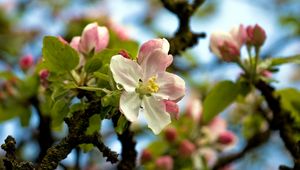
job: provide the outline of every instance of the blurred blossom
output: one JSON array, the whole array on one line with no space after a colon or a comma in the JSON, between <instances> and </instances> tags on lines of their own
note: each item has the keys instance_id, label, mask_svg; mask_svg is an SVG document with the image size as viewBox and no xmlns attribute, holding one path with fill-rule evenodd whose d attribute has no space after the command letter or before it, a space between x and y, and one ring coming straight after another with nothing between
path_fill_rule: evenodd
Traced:
<instances>
[{"instance_id":1,"label":"blurred blossom","mask_svg":"<svg viewBox=\"0 0 300 170\"><path fill-rule=\"evenodd\" d=\"M173 158L170 156L161 156L163 157L159 157L156 161L155 163L156 165L157 170L173 170Z\"/></svg>"},{"instance_id":2,"label":"blurred blossom","mask_svg":"<svg viewBox=\"0 0 300 170\"><path fill-rule=\"evenodd\" d=\"M210 37L210 48L213 53L221 59L227 62L233 62L238 60L240 56L240 50L243 44L245 43L246 39L246 31L243 25L240 25L237 29L237 27L232 28L230 32L223 32L221 31L212 33Z\"/></svg>"},{"instance_id":3,"label":"blurred blossom","mask_svg":"<svg viewBox=\"0 0 300 170\"><path fill-rule=\"evenodd\" d=\"M201 100L197 97L193 96L189 98L187 105L187 110L186 112L187 116L191 117L197 124L200 121L203 109Z\"/></svg>"},{"instance_id":4,"label":"blurred blossom","mask_svg":"<svg viewBox=\"0 0 300 170\"><path fill-rule=\"evenodd\" d=\"M27 55L23 57L22 57L19 62L19 65L22 70L27 70L33 66L34 62L33 56L31 55Z\"/></svg>"},{"instance_id":5,"label":"blurred blossom","mask_svg":"<svg viewBox=\"0 0 300 170\"><path fill-rule=\"evenodd\" d=\"M196 148L194 144L188 140L184 139L186 140L184 140L180 143L179 150L179 155L185 157L190 157L192 155Z\"/></svg>"},{"instance_id":6,"label":"blurred blossom","mask_svg":"<svg viewBox=\"0 0 300 170\"><path fill-rule=\"evenodd\" d=\"M177 132L176 128L172 127L168 127L166 128L164 134L165 132L165 139L170 142L175 142L175 140L176 140L178 135Z\"/></svg>"}]
</instances>

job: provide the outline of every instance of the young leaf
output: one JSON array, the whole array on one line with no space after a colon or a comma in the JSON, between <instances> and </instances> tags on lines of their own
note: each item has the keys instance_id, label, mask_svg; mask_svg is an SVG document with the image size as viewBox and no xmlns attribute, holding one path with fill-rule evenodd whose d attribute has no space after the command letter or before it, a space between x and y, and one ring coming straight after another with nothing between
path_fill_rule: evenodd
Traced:
<instances>
[{"instance_id":1,"label":"young leaf","mask_svg":"<svg viewBox=\"0 0 300 170\"><path fill-rule=\"evenodd\" d=\"M124 117L126 116L121 115L118 120L117 125L117 127L115 127L115 131L119 134L122 134L125 129L128 125L128 122L126 118Z\"/></svg>"},{"instance_id":2,"label":"young leaf","mask_svg":"<svg viewBox=\"0 0 300 170\"><path fill-rule=\"evenodd\" d=\"M84 67L84 68L87 73L92 73L100 69L102 65L102 61L98 58L93 58L89 60L88 60Z\"/></svg>"},{"instance_id":3,"label":"young leaf","mask_svg":"<svg viewBox=\"0 0 300 170\"><path fill-rule=\"evenodd\" d=\"M288 57L276 58L272 58L271 61L271 66L275 66L284 64L291 63L300 64L300 55L296 55L294 56Z\"/></svg>"},{"instance_id":4,"label":"young leaf","mask_svg":"<svg viewBox=\"0 0 300 170\"><path fill-rule=\"evenodd\" d=\"M238 85L230 81L223 81L219 83L209 92L209 93L205 99L203 105L204 109L203 116L203 120L201 120L205 123L207 123L212 120L215 116L221 112L235 100L239 93L239 89Z\"/></svg>"},{"instance_id":5,"label":"young leaf","mask_svg":"<svg viewBox=\"0 0 300 170\"><path fill-rule=\"evenodd\" d=\"M43 47L42 51L45 65L50 71L55 72L65 72L70 71L76 67L78 65L79 61L79 57L77 52L71 47L67 44L62 43L57 37L46 36L43 41Z\"/></svg>"}]
</instances>

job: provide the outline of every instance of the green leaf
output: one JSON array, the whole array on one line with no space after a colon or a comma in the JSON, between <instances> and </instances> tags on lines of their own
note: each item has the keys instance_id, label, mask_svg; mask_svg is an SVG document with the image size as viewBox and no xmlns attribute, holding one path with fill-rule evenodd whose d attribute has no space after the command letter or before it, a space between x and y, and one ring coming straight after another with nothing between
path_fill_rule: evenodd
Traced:
<instances>
[{"instance_id":1,"label":"green leaf","mask_svg":"<svg viewBox=\"0 0 300 170\"><path fill-rule=\"evenodd\" d=\"M208 94L204 101L203 108L204 106L203 117L203 123L207 123L212 120L215 116L221 112L235 100L239 93L239 86L236 84L230 81L223 81L219 83L208 93Z\"/></svg>"},{"instance_id":2,"label":"green leaf","mask_svg":"<svg viewBox=\"0 0 300 170\"><path fill-rule=\"evenodd\" d=\"M296 123L294 124L298 127L300 127L300 91L297 90L292 88L289 88L285 89L279 90L274 93L280 97L281 106L286 110L290 112L287 113L290 113Z\"/></svg>"},{"instance_id":3,"label":"green leaf","mask_svg":"<svg viewBox=\"0 0 300 170\"><path fill-rule=\"evenodd\" d=\"M300 64L300 55L294 55L296 56L286 57L278 58L274 58L270 59L271 61L271 66L277 66L279 65L291 63Z\"/></svg>"},{"instance_id":4,"label":"green leaf","mask_svg":"<svg viewBox=\"0 0 300 170\"><path fill-rule=\"evenodd\" d=\"M118 54L120 50L112 49L105 49L100 52L95 54L93 58L96 58L101 60L102 62L103 67L105 64L109 64L111 59L114 55L118 55Z\"/></svg>"},{"instance_id":5,"label":"green leaf","mask_svg":"<svg viewBox=\"0 0 300 170\"><path fill-rule=\"evenodd\" d=\"M101 59L97 58L93 58L89 60L88 60L84 67L85 71L88 73L92 73L100 69L102 65L102 63Z\"/></svg>"},{"instance_id":6,"label":"green leaf","mask_svg":"<svg viewBox=\"0 0 300 170\"><path fill-rule=\"evenodd\" d=\"M115 130L118 134L122 134L125 129L127 128L128 124L128 122L126 118L124 117L126 116L121 115L118 120L117 125L115 128Z\"/></svg>"},{"instance_id":7,"label":"green leaf","mask_svg":"<svg viewBox=\"0 0 300 170\"><path fill-rule=\"evenodd\" d=\"M157 140L159 141L155 141L150 144L147 148L151 153L154 157L157 157L162 155L165 154L165 153L168 149L169 144L164 140Z\"/></svg>"},{"instance_id":8,"label":"green leaf","mask_svg":"<svg viewBox=\"0 0 300 170\"><path fill-rule=\"evenodd\" d=\"M68 89L62 88L64 87L56 86L55 89L54 89L52 94L51 97L52 100L55 101L60 99L66 95L67 95L70 90Z\"/></svg>"},{"instance_id":9,"label":"green leaf","mask_svg":"<svg viewBox=\"0 0 300 170\"><path fill-rule=\"evenodd\" d=\"M52 108L50 114L51 112L52 121L53 119L52 123L52 126L55 128L60 127L63 122L64 117L69 113L69 101L63 98L64 99L60 99L55 102Z\"/></svg>"},{"instance_id":10,"label":"green leaf","mask_svg":"<svg viewBox=\"0 0 300 170\"><path fill-rule=\"evenodd\" d=\"M30 122L31 114L32 113L30 108L29 107L27 108L23 108L22 113L21 111L20 115L19 119L20 117L20 122L23 127L27 127L28 126Z\"/></svg>"},{"instance_id":11,"label":"green leaf","mask_svg":"<svg viewBox=\"0 0 300 170\"><path fill-rule=\"evenodd\" d=\"M91 135L95 132L98 132L100 130L101 124L101 119L99 114L97 114L93 115L93 116L89 118L89 126L86 132L86 134Z\"/></svg>"},{"instance_id":12,"label":"green leaf","mask_svg":"<svg viewBox=\"0 0 300 170\"><path fill-rule=\"evenodd\" d=\"M62 43L57 37L46 36L43 41L43 47L42 51L45 65L50 71L55 72L66 72L70 71L76 67L78 65L79 61L79 57L77 52L71 47L67 44Z\"/></svg>"}]
</instances>

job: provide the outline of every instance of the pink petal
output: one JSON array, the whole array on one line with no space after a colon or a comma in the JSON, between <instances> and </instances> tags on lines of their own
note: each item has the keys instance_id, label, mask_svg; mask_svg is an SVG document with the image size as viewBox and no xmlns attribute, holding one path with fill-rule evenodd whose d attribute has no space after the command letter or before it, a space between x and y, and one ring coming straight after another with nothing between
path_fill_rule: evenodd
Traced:
<instances>
[{"instance_id":1,"label":"pink petal","mask_svg":"<svg viewBox=\"0 0 300 170\"><path fill-rule=\"evenodd\" d=\"M133 92L127 93L129 92L123 91L120 98L120 110L125 116L129 121L134 122L137 120L138 115L141 104L141 101L137 93Z\"/></svg>"},{"instance_id":2,"label":"pink petal","mask_svg":"<svg viewBox=\"0 0 300 170\"><path fill-rule=\"evenodd\" d=\"M94 23L88 24L84 29L82 34L81 39L79 46L79 50L83 53L87 54L93 50L95 50L95 52L98 52L107 47L109 39L109 36L108 31L106 27L99 27L97 23L95 21Z\"/></svg>"},{"instance_id":3,"label":"pink petal","mask_svg":"<svg viewBox=\"0 0 300 170\"><path fill-rule=\"evenodd\" d=\"M145 58L141 64L140 64L143 70L143 81L147 81L148 79L149 78L156 75L161 72L164 72L168 66L172 63L173 59L173 56L171 55L165 54L162 50L158 50L153 51L149 56Z\"/></svg>"},{"instance_id":4,"label":"pink petal","mask_svg":"<svg viewBox=\"0 0 300 170\"><path fill-rule=\"evenodd\" d=\"M222 59L222 55L220 49L221 45L222 47L225 41L232 43L235 43L233 39L229 33L225 32L215 32L211 34L210 39L210 50L217 56Z\"/></svg>"},{"instance_id":5,"label":"pink petal","mask_svg":"<svg viewBox=\"0 0 300 170\"><path fill-rule=\"evenodd\" d=\"M107 28L103 26L101 27L99 27L97 28L98 32L98 38L97 40L99 41L96 41L95 52L99 52L108 46L109 38L109 33Z\"/></svg>"},{"instance_id":6,"label":"pink petal","mask_svg":"<svg viewBox=\"0 0 300 170\"><path fill-rule=\"evenodd\" d=\"M142 101L142 105L144 109L144 115L147 122L148 126L154 133L155 134L159 134L163 128L167 126L171 121L170 115L165 111L165 105L161 102L157 100L152 96L149 97L145 95Z\"/></svg>"},{"instance_id":7,"label":"pink petal","mask_svg":"<svg viewBox=\"0 0 300 170\"><path fill-rule=\"evenodd\" d=\"M166 109L166 110L170 115L171 117L177 119L178 121L179 115L179 107L176 102L169 100L165 100L162 102L164 102Z\"/></svg>"},{"instance_id":8,"label":"pink petal","mask_svg":"<svg viewBox=\"0 0 300 170\"><path fill-rule=\"evenodd\" d=\"M240 26L237 26L231 29L230 33L235 42L235 43L239 49L240 49L242 45L246 42L247 36L246 28L241 24Z\"/></svg>"},{"instance_id":9,"label":"pink petal","mask_svg":"<svg viewBox=\"0 0 300 170\"><path fill-rule=\"evenodd\" d=\"M73 37L70 43L70 46L76 50L78 51L79 49L79 45L81 37L80 36L77 36Z\"/></svg>"},{"instance_id":10,"label":"pink petal","mask_svg":"<svg viewBox=\"0 0 300 170\"><path fill-rule=\"evenodd\" d=\"M220 134L225 131L226 131L227 125L226 121L220 117L216 117L210 122L209 126L210 130L216 135L218 136Z\"/></svg>"},{"instance_id":11,"label":"pink petal","mask_svg":"<svg viewBox=\"0 0 300 170\"><path fill-rule=\"evenodd\" d=\"M157 81L156 81L159 87L159 88L158 92L153 94L154 95L163 99L167 100L171 100L176 101L183 97L185 94L185 83L183 79L178 76L177 75L166 72L163 72L158 74Z\"/></svg>"},{"instance_id":12,"label":"pink petal","mask_svg":"<svg viewBox=\"0 0 300 170\"><path fill-rule=\"evenodd\" d=\"M162 50L165 54L169 54L168 53L170 47L169 43L166 39L162 38L164 39L156 39L150 40L143 44L140 49L139 51L138 58L138 63L140 63L141 64L145 58L149 56L152 52L158 49Z\"/></svg>"},{"instance_id":13,"label":"pink petal","mask_svg":"<svg viewBox=\"0 0 300 170\"><path fill-rule=\"evenodd\" d=\"M110 65L110 68L112 72L115 82L121 84L127 92L134 92L136 87L138 87L139 79L141 79L142 75L142 70L138 64L132 60L126 58L121 55L116 55L112 57Z\"/></svg>"}]
</instances>

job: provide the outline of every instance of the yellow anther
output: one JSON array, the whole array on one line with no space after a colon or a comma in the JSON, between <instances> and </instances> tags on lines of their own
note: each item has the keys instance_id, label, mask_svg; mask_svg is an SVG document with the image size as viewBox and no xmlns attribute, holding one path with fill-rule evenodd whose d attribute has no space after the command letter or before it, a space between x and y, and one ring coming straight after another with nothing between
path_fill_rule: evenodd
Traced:
<instances>
[{"instance_id":1,"label":"yellow anther","mask_svg":"<svg viewBox=\"0 0 300 170\"><path fill-rule=\"evenodd\" d=\"M157 77L155 76L154 76L150 78L147 83L147 90L152 93L154 93L158 92L159 88L158 84L156 82Z\"/></svg>"}]
</instances>

